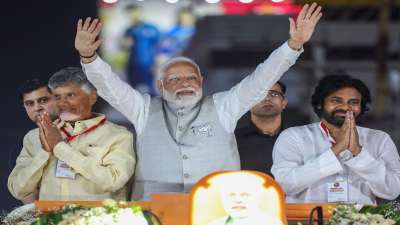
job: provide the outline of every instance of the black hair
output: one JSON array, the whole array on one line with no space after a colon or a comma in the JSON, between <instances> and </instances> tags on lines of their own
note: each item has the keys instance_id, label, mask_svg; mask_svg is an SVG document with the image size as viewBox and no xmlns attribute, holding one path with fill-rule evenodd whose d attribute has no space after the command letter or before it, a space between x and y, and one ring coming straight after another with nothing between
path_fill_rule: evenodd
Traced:
<instances>
[{"instance_id":1,"label":"black hair","mask_svg":"<svg viewBox=\"0 0 400 225\"><path fill-rule=\"evenodd\" d=\"M19 97L23 102L24 95L32 92L36 90L41 88L46 87L49 93L52 93L48 85L47 81L42 80L38 78L34 78L29 80L28 80L21 84L18 88Z\"/></svg>"},{"instance_id":2,"label":"black hair","mask_svg":"<svg viewBox=\"0 0 400 225\"><path fill-rule=\"evenodd\" d=\"M371 103L371 98L369 88L360 80L352 77L346 74L333 74L323 77L318 83L311 98L311 102L314 112L320 117L323 110L324 99L331 94L343 88L347 87L351 87L356 89L362 96L361 101L361 111L360 115L362 115L370 109L367 105Z\"/></svg>"},{"instance_id":3,"label":"black hair","mask_svg":"<svg viewBox=\"0 0 400 225\"><path fill-rule=\"evenodd\" d=\"M280 87L282 91L283 94L287 93L286 92L286 86L282 81L278 81L277 83Z\"/></svg>"}]
</instances>

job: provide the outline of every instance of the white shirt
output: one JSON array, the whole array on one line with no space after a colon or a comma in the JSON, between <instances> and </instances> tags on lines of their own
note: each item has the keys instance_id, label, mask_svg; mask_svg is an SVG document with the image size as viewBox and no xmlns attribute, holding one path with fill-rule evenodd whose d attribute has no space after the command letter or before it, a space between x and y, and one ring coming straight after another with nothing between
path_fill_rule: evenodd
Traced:
<instances>
[{"instance_id":1,"label":"white shirt","mask_svg":"<svg viewBox=\"0 0 400 225\"><path fill-rule=\"evenodd\" d=\"M277 49L262 63L257 67L255 71L229 90L227 91L214 94L213 98L219 118L222 124L227 131L233 133L238 119L252 107L263 99L266 95L268 91L295 62L303 50L297 51L291 49L286 42ZM147 121L150 104L150 95L146 94L142 94L121 80L117 75L113 73L110 66L97 56L96 60L88 64L82 64L84 70L88 78L94 85L97 89L100 96L124 115L135 127L136 132L139 137L143 130Z\"/></svg>"},{"instance_id":2,"label":"white shirt","mask_svg":"<svg viewBox=\"0 0 400 225\"><path fill-rule=\"evenodd\" d=\"M362 147L361 152L356 156L351 158L346 161L341 157L338 158L331 149L331 141L320 128L320 123L315 123L307 125L289 128L282 132L279 136L275 144L273 151L273 165L271 171L286 193L286 200L290 203L317 202L327 202L327 183L335 181L337 175L345 175L348 180L348 198L350 202L365 204L376 204L375 198L378 197L391 200L396 198L400 193L400 159L395 145L389 135L382 131L357 126L359 138L359 142Z\"/></svg>"}]
</instances>

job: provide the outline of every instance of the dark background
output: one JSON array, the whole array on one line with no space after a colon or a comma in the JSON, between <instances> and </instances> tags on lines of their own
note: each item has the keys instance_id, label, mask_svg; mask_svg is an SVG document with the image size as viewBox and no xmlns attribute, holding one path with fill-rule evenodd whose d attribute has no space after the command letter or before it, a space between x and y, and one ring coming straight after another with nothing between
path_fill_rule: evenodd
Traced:
<instances>
[{"instance_id":1,"label":"dark background","mask_svg":"<svg viewBox=\"0 0 400 225\"><path fill-rule=\"evenodd\" d=\"M78 55L74 48L74 39L78 17L96 16L97 10L96 0L82 0L54 1L47 0L43 1L20 1L11 3L15 1L3 1L1 5L0 28L0 50L1 80L0 84L1 108L1 136L0 191L0 211L8 211L20 203L11 196L7 188L7 178L15 164L15 160L22 146L23 137L34 125L27 117L17 92L17 88L20 83L30 78L37 77L46 79L59 69L69 66L80 66Z\"/></svg>"}]
</instances>

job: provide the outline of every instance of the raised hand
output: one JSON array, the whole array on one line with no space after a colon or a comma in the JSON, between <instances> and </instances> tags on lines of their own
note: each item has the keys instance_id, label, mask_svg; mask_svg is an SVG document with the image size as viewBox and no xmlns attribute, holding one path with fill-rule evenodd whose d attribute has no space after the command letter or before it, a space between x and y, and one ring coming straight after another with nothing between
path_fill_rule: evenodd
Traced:
<instances>
[{"instance_id":1,"label":"raised hand","mask_svg":"<svg viewBox=\"0 0 400 225\"><path fill-rule=\"evenodd\" d=\"M290 26L289 32L290 38L288 42L289 46L293 49L301 49L304 43L305 43L310 39L312 35L316 25L322 16L322 12L321 11L322 7L317 5L318 4L314 3L310 6L308 4L304 5L297 18L296 21L291 17L289 18Z\"/></svg>"},{"instance_id":2,"label":"raised hand","mask_svg":"<svg viewBox=\"0 0 400 225\"><path fill-rule=\"evenodd\" d=\"M102 23L97 19L92 20L89 16L88 19L87 17L83 23L83 19L79 19L77 26L77 31L75 39L75 47L78 51L82 59L83 58L91 58L95 56L96 51L101 44L103 40L97 38L101 31L102 27Z\"/></svg>"}]
</instances>

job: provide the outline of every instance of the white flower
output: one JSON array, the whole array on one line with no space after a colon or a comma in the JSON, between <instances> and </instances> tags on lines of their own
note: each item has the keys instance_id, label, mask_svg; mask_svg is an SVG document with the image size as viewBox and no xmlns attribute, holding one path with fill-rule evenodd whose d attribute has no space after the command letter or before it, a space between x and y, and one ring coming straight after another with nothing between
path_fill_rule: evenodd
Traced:
<instances>
[{"instance_id":1,"label":"white flower","mask_svg":"<svg viewBox=\"0 0 400 225\"><path fill-rule=\"evenodd\" d=\"M327 224L330 225L346 225L350 224L357 225L394 225L396 222L390 219L385 219L384 215L377 214L363 213L359 213L361 208L357 207L357 209L355 205L339 205L335 208L330 210L331 214L331 218L329 220Z\"/></svg>"},{"instance_id":2,"label":"white flower","mask_svg":"<svg viewBox=\"0 0 400 225\"><path fill-rule=\"evenodd\" d=\"M357 212L361 210L364 205L360 204L355 204L354 207L357 211Z\"/></svg>"},{"instance_id":3,"label":"white flower","mask_svg":"<svg viewBox=\"0 0 400 225\"><path fill-rule=\"evenodd\" d=\"M34 220L37 214L35 205L32 203L30 203L17 208L10 212L4 219L0 218L1 222L2 222L7 225L9 224L12 225L16 224L23 225L30 225Z\"/></svg>"}]
</instances>

